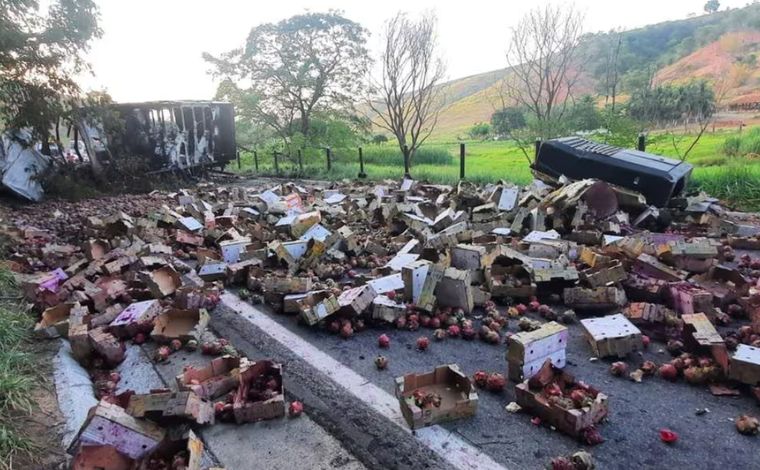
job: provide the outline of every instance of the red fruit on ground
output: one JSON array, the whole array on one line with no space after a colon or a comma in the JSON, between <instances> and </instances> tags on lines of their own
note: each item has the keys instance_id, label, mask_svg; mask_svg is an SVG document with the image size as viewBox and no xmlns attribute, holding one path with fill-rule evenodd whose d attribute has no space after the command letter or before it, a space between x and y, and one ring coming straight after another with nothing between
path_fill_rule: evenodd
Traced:
<instances>
[{"instance_id":1,"label":"red fruit on ground","mask_svg":"<svg viewBox=\"0 0 760 470\"><path fill-rule=\"evenodd\" d=\"M477 371L473 376L473 381L477 387L484 388L487 384L487 383L489 376L485 371Z\"/></svg>"},{"instance_id":2,"label":"red fruit on ground","mask_svg":"<svg viewBox=\"0 0 760 470\"><path fill-rule=\"evenodd\" d=\"M672 364L668 363L662 365L659 369L659 375L664 379L670 381L675 381L678 375L678 369Z\"/></svg>"},{"instance_id":3,"label":"red fruit on ground","mask_svg":"<svg viewBox=\"0 0 760 470\"><path fill-rule=\"evenodd\" d=\"M506 379L502 374L498 373L493 373L488 376L486 387L489 391L494 392L501 392L504 388L506 384Z\"/></svg>"},{"instance_id":4,"label":"red fruit on ground","mask_svg":"<svg viewBox=\"0 0 760 470\"><path fill-rule=\"evenodd\" d=\"M668 429L664 428L659 431L660 438L664 443L671 444L675 443L679 438L678 434Z\"/></svg>"},{"instance_id":5,"label":"red fruit on ground","mask_svg":"<svg viewBox=\"0 0 760 470\"><path fill-rule=\"evenodd\" d=\"M289 416L294 417L300 416L302 414L303 410L303 404L299 401L294 401L290 403L289 408Z\"/></svg>"}]
</instances>

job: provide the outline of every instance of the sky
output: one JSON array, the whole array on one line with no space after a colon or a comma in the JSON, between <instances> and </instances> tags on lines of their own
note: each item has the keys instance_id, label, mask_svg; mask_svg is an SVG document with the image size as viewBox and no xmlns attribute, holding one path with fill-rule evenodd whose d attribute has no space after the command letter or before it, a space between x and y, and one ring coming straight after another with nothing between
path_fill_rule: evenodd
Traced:
<instances>
[{"instance_id":1,"label":"sky","mask_svg":"<svg viewBox=\"0 0 760 470\"><path fill-rule=\"evenodd\" d=\"M413 14L432 9L438 16L440 51L447 65L447 79L453 79L506 67L505 54L509 30L527 10L545 1L517 0L311 0L99 0L103 38L95 40L87 56L94 73L78 79L85 90L106 90L118 102L158 100L209 99L213 97L215 84L201 55L204 51L216 54L242 46L250 29L259 24L276 21L307 11L317 12L332 9L342 10L346 17L361 24L370 31L369 48L374 55L380 50L380 34L384 21L400 10ZM575 0L575 6L585 13L585 32L605 31L619 27L630 29L658 22L685 18L691 14L702 14L705 0ZM721 0L721 9L744 6L748 0Z\"/></svg>"}]
</instances>

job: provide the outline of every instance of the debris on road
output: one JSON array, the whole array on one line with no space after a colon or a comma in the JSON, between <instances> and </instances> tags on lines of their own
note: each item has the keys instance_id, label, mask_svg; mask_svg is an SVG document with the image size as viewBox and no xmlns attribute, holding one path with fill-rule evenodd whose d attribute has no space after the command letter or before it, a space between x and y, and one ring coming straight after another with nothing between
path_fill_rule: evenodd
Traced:
<instances>
[{"instance_id":1,"label":"debris on road","mask_svg":"<svg viewBox=\"0 0 760 470\"><path fill-rule=\"evenodd\" d=\"M115 381L101 379L98 391L112 416L128 416L131 429L153 418L170 431L179 419L196 426L222 421L242 423L293 415L294 402L286 407L282 367L271 359L242 357L226 339L213 337L213 311L224 289L239 289L240 298L291 318L294 324L348 340L374 328L379 349L400 343L421 351L431 348L455 351L476 338L506 362L506 370L474 373L473 381L455 365L440 366L425 374L408 374L393 383L403 414L412 428L473 415L478 404L474 385L497 393L515 381L516 406L547 424L590 444L603 441L597 427L609 412L606 395L565 372L570 334L585 333L587 354L612 374L639 382L649 378L711 386L715 394L752 392L760 398L760 260L744 251L760 247L744 234L747 227L760 226L759 217L728 212L710 198L658 192L646 197L601 180L585 179L573 182L530 185L522 189L503 183L480 186L463 181L453 187L406 180L399 184L333 183L328 186L284 183L229 187L205 183L189 190L74 204L54 202L9 215L12 225L1 230L16 243L8 264L16 271L25 296L40 316L35 331L38 338L66 337L77 360L98 377L106 377L125 359L125 343L146 344L156 361L171 362L177 351L201 349L206 364L186 368L169 390L117 399ZM669 361L634 361L652 340L674 357ZM102 442L101 456L115 449L130 459L147 459L149 452L125 454L116 443ZM416 341L397 343L392 330L418 331ZM373 360L378 370L387 369L389 354ZM52 208L63 214L57 218L44 217ZM608 356L628 361L606 362Z\"/></svg>"},{"instance_id":2,"label":"debris on road","mask_svg":"<svg viewBox=\"0 0 760 470\"><path fill-rule=\"evenodd\" d=\"M547 360L537 374L525 382L518 384L515 388L516 401L523 409L563 432L580 439L591 445L601 442L596 436L596 425L602 421L608 414L608 397L596 389L582 382L575 380L573 376L552 365L551 361Z\"/></svg>"},{"instance_id":3,"label":"debris on road","mask_svg":"<svg viewBox=\"0 0 760 470\"><path fill-rule=\"evenodd\" d=\"M431 372L420 374L409 374L395 379L396 386L395 392L400 404L402 413L412 430L446 421L468 417L474 415L477 409L478 397L468 377L454 363L437 367Z\"/></svg>"}]
</instances>

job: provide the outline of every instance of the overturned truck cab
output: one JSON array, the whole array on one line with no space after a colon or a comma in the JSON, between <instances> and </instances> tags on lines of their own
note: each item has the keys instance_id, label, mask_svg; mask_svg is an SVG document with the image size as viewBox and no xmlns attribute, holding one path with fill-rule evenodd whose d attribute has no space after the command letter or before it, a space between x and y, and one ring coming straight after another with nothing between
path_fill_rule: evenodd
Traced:
<instances>
[{"instance_id":1,"label":"overturned truck cab","mask_svg":"<svg viewBox=\"0 0 760 470\"><path fill-rule=\"evenodd\" d=\"M671 198L680 195L685 188L693 168L691 164L681 161L631 149L625 149L576 137L565 137L541 142L537 146L536 158L532 168L537 178L547 181L556 181L562 176L574 180L593 178L640 193L646 198L648 204L660 207L665 206Z\"/></svg>"}]
</instances>

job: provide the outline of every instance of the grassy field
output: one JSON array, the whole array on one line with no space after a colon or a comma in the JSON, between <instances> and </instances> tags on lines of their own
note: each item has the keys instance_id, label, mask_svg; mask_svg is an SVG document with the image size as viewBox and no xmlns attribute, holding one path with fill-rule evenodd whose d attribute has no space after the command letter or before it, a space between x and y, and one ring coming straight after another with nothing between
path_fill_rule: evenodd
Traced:
<instances>
[{"instance_id":1,"label":"grassy field","mask_svg":"<svg viewBox=\"0 0 760 470\"><path fill-rule=\"evenodd\" d=\"M692 181L692 188L702 189L745 210L756 210L760 208L760 161L737 157L729 157L723 153L722 146L727 138L738 135L736 131L706 132L688 156L687 161L695 165ZM532 178L526 157L517 145L508 141L468 141L466 145L466 179L481 183L503 180L526 185ZM332 170L327 172L325 151L308 151L302 156L303 172L300 172L296 159L280 158L278 162L280 175L291 177L301 176L335 180L356 177L359 172L358 149L333 149ZM411 173L414 178L437 183L455 183L459 178L459 142L436 142L425 145L412 164ZM400 179L403 175L403 159L399 150L390 144L381 146L370 145L364 146L365 171L370 179ZM676 137L677 149L673 144L672 135L651 135L646 151L677 158L691 142L691 136ZM271 154L259 154L259 174L274 175L274 162ZM254 170L253 154L242 154L241 159L241 170L234 166L233 170L248 173Z\"/></svg>"},{"instance_id":2,"label":"grassy field","mask_svg":"<svg viewBox=\"0 0 760 470\"><path fill-rule=\"evenodd\" d=\"M0 322L0 469L19 468L14 466L20 456L25 456L37 449L33 438L24 431L26 418L34 405L31 392L34 388L39 386L39 377L36 371L34 354L30 350L29 337L33 322L32 318L21 305L20 300L16 300L18 292L12 273L4 267L0 267Z\"/></svg>"}]
</instances>

